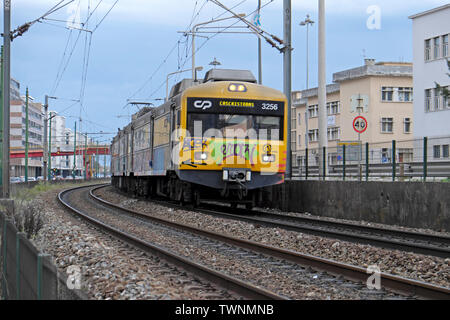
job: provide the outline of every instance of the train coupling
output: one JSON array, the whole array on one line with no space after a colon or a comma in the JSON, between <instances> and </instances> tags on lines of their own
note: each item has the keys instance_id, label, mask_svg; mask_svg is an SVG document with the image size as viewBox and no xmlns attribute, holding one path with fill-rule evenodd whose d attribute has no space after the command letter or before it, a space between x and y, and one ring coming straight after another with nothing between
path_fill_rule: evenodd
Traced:
<instances>
[{"instance_id":1,"label":"train coupling","mask_svg":"<svg viewBox=\"0 0 450 320\"><path fill-rule=\"evenodd\" d=\"M246 182L250 182L252 178L252 173L250 169L225 168L223 170L223 181L231 182L235 182L239 184L242 184Z\"/></svg>"}]
</instances>

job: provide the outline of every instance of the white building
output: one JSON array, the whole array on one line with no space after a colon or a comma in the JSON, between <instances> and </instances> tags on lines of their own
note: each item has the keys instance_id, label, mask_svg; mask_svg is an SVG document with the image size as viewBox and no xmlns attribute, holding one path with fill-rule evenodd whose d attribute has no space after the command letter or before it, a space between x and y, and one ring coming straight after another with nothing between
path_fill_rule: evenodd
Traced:
<instances>
[{"instance_id":1,"label":"white building","mask_svg":"<svg viewBox=\"0 0 450 320\"><path fill-rule=\"evenodd\" d=\"M440 160L449 159L450 131L450 107L449 102L436 87L436 83L443 87L450 87L450 79L447 61L450 57L449 50L450 18L450 3L409 17L413 22L413 27L414 101L414 134L415 138L429 137L428 154L433 160Z\"/></svg>"},{"instance_id":2,"label":"white building","mask_svg":"<svg viewBox=\"0 0 450 320\"><path fill-rule=\"evenodd\" d=\"M61 153L67 153L65 152L73 153L74 149L74 131L71 129L66 127L66 118L57 114L55 111L50 111L50 115L54 117L51 119L52 135L51 142L52 154L60 152ZM52 169L57 169L57 174L66 177L72 175L72 170L74 166L74 155L61 155L59 156L52 156L51 163ZM82 154L76 157L76 175L82 175L84 168L84 163ZM85 136L77 132L77 140L76 138L77 149L84 147L85 141Z\"/></svg>"}]
</instances>

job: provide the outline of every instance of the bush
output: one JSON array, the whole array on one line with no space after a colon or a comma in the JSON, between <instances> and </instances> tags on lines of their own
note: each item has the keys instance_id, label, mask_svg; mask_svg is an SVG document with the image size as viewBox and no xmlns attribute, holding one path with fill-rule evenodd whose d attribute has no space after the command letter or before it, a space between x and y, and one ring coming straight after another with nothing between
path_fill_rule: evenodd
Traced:
<instances>
[{"instance_id":1,"label":"bush","mask_svg":"<svg viewBox=\"0 0 450 320\"><path fill-rule=\"evenodd\" d=\"M37 235L44 225L44 221L41 214L41 206L34 201L20 201L15 203L16 204L14 213L8 212L8 215L12 220L19 232L24 232L27 236L28 239L32 239Z\"/></svg>"}]
</instances>

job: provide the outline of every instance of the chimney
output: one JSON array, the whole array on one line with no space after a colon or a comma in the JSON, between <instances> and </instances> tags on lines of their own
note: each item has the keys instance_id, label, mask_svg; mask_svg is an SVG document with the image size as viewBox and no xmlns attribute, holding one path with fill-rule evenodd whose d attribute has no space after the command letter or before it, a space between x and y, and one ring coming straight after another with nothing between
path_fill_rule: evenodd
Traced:
<instances>
[{"instance_id":1,"label":"chimney","mask_svg":"<svg viewBox=\"0 0 450 320\"><path fill-rule=\"evenodd\" d=\"M366 67L367 66L371 66L375 65L375 59L364 59Z\"/></svg>"}]
</instances>

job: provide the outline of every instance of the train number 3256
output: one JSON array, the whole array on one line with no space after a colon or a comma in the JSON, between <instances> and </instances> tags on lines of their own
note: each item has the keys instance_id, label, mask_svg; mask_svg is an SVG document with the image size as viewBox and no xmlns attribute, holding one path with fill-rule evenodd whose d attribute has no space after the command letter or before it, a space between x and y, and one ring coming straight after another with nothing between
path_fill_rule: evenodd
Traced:
<instances>
[{"instance_id":1,"label":"train number 3256","mask_svg":"<svg viewBox=\"0 0 450 320\"><path fill-rule=\"evenodd\" d=\"M275 111L278 110L278 104L274 104L264 103L262 105L262 109L265 110L271 110Z\"/></svg>"}]
</instances>

